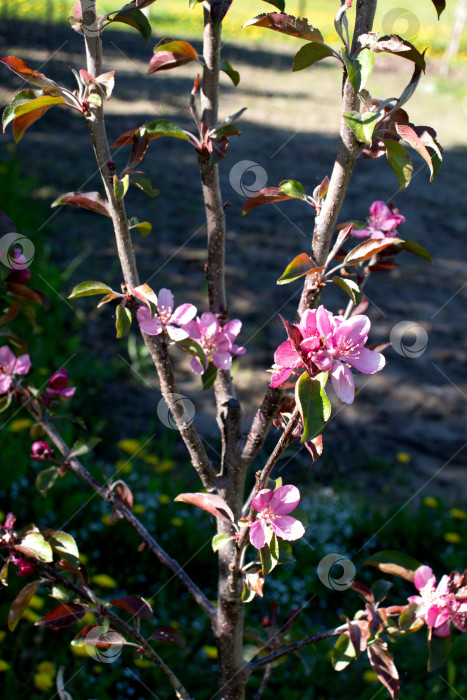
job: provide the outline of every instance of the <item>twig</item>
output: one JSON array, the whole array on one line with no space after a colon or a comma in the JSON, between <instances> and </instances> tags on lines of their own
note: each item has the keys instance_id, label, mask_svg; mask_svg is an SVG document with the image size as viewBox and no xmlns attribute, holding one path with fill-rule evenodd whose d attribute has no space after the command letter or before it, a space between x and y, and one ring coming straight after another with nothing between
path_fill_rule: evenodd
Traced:
<instances>
[{"instance_id":1,"label":"twig","mask_svg":"<svg viewBox=\"0 0 467 700\"><path fill-rule=\"evenodd\" d=\"M103 106L90 105L90 116L87 121L95 152L96 158L109 204L119 256L125 283L135 287L139 284L139 280L129 226L123 199L116 199L112 182L116 170L111 158L105 127ZM213 490L215 486L215 472L205 451L204 446L194 426L189 422L183 421L184 413L181 406L177 404L175 395L179 394L166 348L163 348L157 337L141 334L154 362L160 379L161 391L173 415L178 428L190 454L192 463L207 490ZM85 33L87 70L95 78L102 72L102 49L100 36L90 36ZM88 12L96 11L95 2L91 0L93 7L86 3Z\"/></svg>"},{"instance_id":2,"label":"twig","mask_svg":"<svg viewBox=\"0 0 467 700\"><path fill-rule=\"evenodd\" d=\"M325 639L342 634L347 629L347 625L342 625L340 627L317 633L295 643L275 651L270 654L255 661L249 662L247 669L248 673L252 673L256 669L272 663L278 659L316 642Z\"/></svg>"},{"instance_id":3,"label":"twig","mask_svg":"<svg viewBox=\"0 0 467 700\"><path fill-rule=\"evenodd\" d=\"M53 566L31 559L39 573L42 573L49 580L62 586L71 591L81 599L93 605L99 615L106 617L122 630L125 634L138 644L141 649L158 667L167 677L170 683L174 689L177 697L183 700L193 700L192 696L187 691L173 672L151 646L145 638L118 615L107 607L101 604L84 588L70 581L64 576L57 572Z\"/></svg>"}]
</instances>

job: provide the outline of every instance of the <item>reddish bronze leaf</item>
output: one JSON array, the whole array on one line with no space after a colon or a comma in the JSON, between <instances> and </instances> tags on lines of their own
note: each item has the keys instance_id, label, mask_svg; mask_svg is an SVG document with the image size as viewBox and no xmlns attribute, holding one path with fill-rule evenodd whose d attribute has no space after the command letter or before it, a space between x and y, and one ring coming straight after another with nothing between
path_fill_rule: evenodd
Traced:
<instances>
[{"instance_id":1,"label":"reddish bronze leaf","mask_svg":"<svg viewBox=\"0 0 467 700\"><path fill-rule=\"evenodd\" d=\"M187 63L198 59L198 54L192 45L184 41L175 41L162 44L156 48L155 52L149 64L147 73L151 74L161 70L167 70Z\"/></svg>"},{"instance_id":2,"label":"reddish bronze leaf","mask_svg":"<svg viewBox=\"0 0 467 700\"><path fill-rule=\"evenodd\" d=\"M288 200L295 199L295 197L287 196L280 187L266 187L259 190L252 196L248 198L243 208L242 215L244 215L253 209L257 207L265 204Z\"/></svg>"},{"instance_id":3,"label":"reddish bronze leaf","mask_svg":"<svg viewBox=\"0 0 467 700\"><path fill-rule=\"evenodd\" d=\"M98 192L69 192L59 197L52 203L51 207L67 204L105 215L110 217L110 206L107 200Z\"/></svg>"},{"instance_id":4,"label":"reddish bronze leaf","mask_svg":"<svg viewBox=\"0 0 467 700\"><path fill-rule=\"evenodd\" d=\"M58 86L55 82L44 75L30 68L28 64L23 60L13 56L9 56L4 58L0 58L0 62L4 63L9 68L23 79L32 84L41 88L45 91L57 91Z\"/></svg>"},{"instance_id":5,"label":"reddish bronze leaf","mask_svg":"<svg viewBox=\"0 0 467 700\"><path fill-rule=\"evenodd\" d=\"M216 517L221 517L234 523L234 516L232 511L225 501L221 497L214 494L194 493L181 493L173 501L189 503L196 506L210 513Z\"/></svg>"},{"instance_id":6,"label":"reddish bronze leaf","mask_svg":"<svg viewBox=\"0 0 467 700\"><path fill-rule=\"evenodd\" d=\"M267 28L298 38L320 43L324 43L323 36L319 30L309 25L307 19L296 18L285 13L270 13L260 15L250 20L242 26L244 27L251 26L257 26Z\"/></svg>"},{"instance_id":7,"label":"reddish bronze leaf","mask_svg":"<svg viewBox=\"0 0 467 700\"><path fill-rule=\"evenodd\" d=\"M400 685L398 672L393 660L393 656L388 652L386 643L378 640L369 646L367 650L370 662L380 681L389 691L392 699L397 700L399 697L399 691Z\"/></svg>"},{"instance_id":8,"label":"reddish bronze leaf","mask_svg":"<svg viewBox=\"0 0 467 700\"><path fill-rule=\"evenodd\" d=\"M8 626L11 631L15 629L30 601L36 592L41 583L40 579L39 581L30 582L24 587L12 603L9 610L8 617Z\"/></svg>"},{"instance_id":9,"label":"reddish bronze leaf","mask_svg":"<svg viewBox=\"0 0 467 700\"><path fill-rule=\"evenodd\" d=\"M26 114L23 114L15 118L13 122L13 134L15 143L19 142L27 129L30 126L39 119L50 109L51 105L48 105L34 110Z\"/></svg>"},{"instance_id":10,"label":"reddish bronze leaf","mask_svg":"<svg viewBox=\"0 0 467 700\"><path fill-rule=\"evenodd\" d=\"M60 605L35 623L35 624L47 627L48 629L57 630L71 625L83 618L86 613L87 609L85 606L78 603L66 603Z\"/></svg>"},{"instance_id":11,"label":"reddish bronze leaf","mask_svg":"<svg viewBox=\"0 0 467 700\"><path fill-rule=\"evenodd\" d=\"M182 634L177 630L171 627L159 627L148 639L164 642L168 642L173 643L180 647L180 648L184 648L185 644L185 640Z\"/></svg>"},{"instance_id":12,"label":"reddish bronze leaf","mask_svg":"<svg viewBox=\"0 0 467 700\"><path fill-rule=\"evenodd\" d=\"M413 62L424 71L426 67L424 55L417 50L415 46L395 33L381 37L371 48L375 53L384 52L398 55Z\"/></svg>"},{"instance_id":13,"label":"reddish bronze leaf","mask_svg":"<svg viewBox=\"0 0 467 700\"><path fill-rule=\"evenodd\" d=\"M364 261L369 259L389 246L394 244L403 242L402 239L391 237L386 237L382 239L369 239L358 245L351 251L347 255L344 260L344 264L353 264Z\"/></svg>"},{"instance_id":14,"label":"reddish bronze leaf","mask_svg":"<svg viewBox=\"0 0 467 700\"><path fill-rule=\"evenodd\" d=\"M143 598L133 595L128 595L115 599L109 600L109 605L123 609L129 612L133 615L152 621L153 617L153 613L150 606Z\"/></svg>"}]
</instances>

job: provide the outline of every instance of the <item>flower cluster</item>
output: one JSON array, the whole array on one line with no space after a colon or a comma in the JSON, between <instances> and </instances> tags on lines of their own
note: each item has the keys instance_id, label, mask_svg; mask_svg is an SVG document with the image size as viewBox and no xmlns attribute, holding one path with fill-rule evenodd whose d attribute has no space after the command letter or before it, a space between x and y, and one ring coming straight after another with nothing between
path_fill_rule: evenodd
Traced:
<instances>
[{"instance_id":1,"label":"flower cluster","mask_svg":"<svg viewBox=\"0 0 467 700\"><path fill-rule=\"evenodd\" d=\"M451 621L461 632L467 632L467 603L466 576L453 572L450 576L444 575L437 586L435 577L432 570L429 566L424 565L418 568L415 573L414 584L420 594L408 598L409 602L418 604L416 617L424 620L427 625L433 628L433 634L440 637L446 637L450 635L450 625Z\"/></svg>"},{"instance_id":2,"label":"flower cluster","mask_svg":"<svg viewBox=\"0 0 467 700\"><path fill-rule=\"evenodd\" d=\"M31 365L30 357L26 354L22 355L17 358L15 356L7 346L0 347L0 395L9 391L13 381L13 375L25 375L29 372Z\"/></svg>"},{"instance_id":3,"label":"flower cluster","mask_svg":"<svg viewBox=\"0 0 467 700\"><path fill-rule=\"evenodd\" d=\"M297 374L297 370L304 369L312 375L320 371L330 372L333 387L340 399L346 403L353 403L355 393L353 376L350 366L365 374L372 374L381 370L386 363L383 355L364 347L370 328L370 320L364 315L357 315L346 320L339 316L334 316L321 305L316 309L306 309L299 324L293 326L295 335L293 341L289 339L280 345L275 354L274 374L269 386L276 388L285 382L292 373Z\"/></svg>"},{"instance_id":4,"label":"flower cluster","mask_svg":"<svg viewBox=\"0 0 467 700\"><path fill-rule=\"evenodd\" d=\"M270 542L273 534L284 540L292 541L301 538L305 532L302 523L289 515L299 503L300 495L298 488L292 485L285 485L274 489L262 489L252 501L252 508L257 511L256 520L250 524L250 542L256 549L261 549Z\"/></svg>"},{"instance_id":5,"label":"flower cluster","mask_svg":"<svg viewBox=\"0 0 467 700\"><path fill-rule=\"evenodd\" d=\"M194 305L187 303L175 308L174 303L174 297L171 291L167 289L161 289L158 295L153 295L146 297L156 306L156 312L153 317L148 307L140 307L137 312L137 318L141 331L149 335L158 335L164 333L175 343L189 338L199 344L206 356L206 364L203 368L201 360L197 357L193 357L191 364L192 371L197 374L202 374L207 368L207 363L211 361L216 368L226 370L231 367L233 355L245 354L246 350L233 342L240 331L242 325L238 318L230 321L221 327L218 319L213 313L207 312L196 318L197 309Z\"/></svg>"},{"instance_id":6,"label":"flower cluster","mask_svg":"<svg viewBox=\"0 0 467 700\"><path fill-rule=\"evenodd\" d=\"M367 227L360 229L351 229L351 235L355 237L362 238L381 239L387 237L398 237L398 233L397 229L399 225L405 223L405 217L399 214L397 209L391 205L387 206L383 201L374 201L370 208L370 216L367 220Z\"/></svg>"}]
</instances>

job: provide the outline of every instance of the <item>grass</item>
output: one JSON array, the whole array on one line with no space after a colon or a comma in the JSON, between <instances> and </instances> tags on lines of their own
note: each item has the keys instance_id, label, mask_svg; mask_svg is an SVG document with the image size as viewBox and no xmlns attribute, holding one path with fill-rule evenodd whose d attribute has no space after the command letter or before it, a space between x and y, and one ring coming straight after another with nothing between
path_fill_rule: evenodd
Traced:
<instances>
[{"instance_id":1,"label":"grass","mask_svg":"<svg viewBox=\"0 0 467 700\"><path fill-rule=\"evenodd\" d=\"M419 49L429 45L434 54L442 53L448 43L454 16L454 3L449 3L439 22L431 0L412 0L402 8L400 0L386 0L379 5L375 22L375 30L385 33L398 33L411 40ZM275 11L274 6L260 0L235 0L224 22L224 42L257 43L277 46L281 44L298 45L293 39L286 39L280 34L262 29L251 27L240 32L240 27L247 21L258 14ZM149 8L154 32L157 36L172 36L176 38L199 37L202 30L202 6L198 5L191 11L188 6L188 0L170 0L170 2L156 2ZM0 17L62 21L71 11L73 3L56 0L47 3L42 0L3 0L0 10ZM336 36L333 26L333 16L339 4L330 0L286 0L286 12L296 16L305 8L304 13L312 24L321 30L327 42L336 43ZM102 0L96 4L102 14L116 9L119 3L112 0ZM463 33L460 56L467 56L467 32Z\"/></svg>"}]
</instances>

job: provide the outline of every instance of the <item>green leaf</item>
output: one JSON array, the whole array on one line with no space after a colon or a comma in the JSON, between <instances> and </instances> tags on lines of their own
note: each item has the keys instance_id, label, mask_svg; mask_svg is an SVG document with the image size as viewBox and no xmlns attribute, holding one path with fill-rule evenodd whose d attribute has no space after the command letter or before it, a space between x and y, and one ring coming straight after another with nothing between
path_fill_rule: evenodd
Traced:
<instances>
[{"instance_id":1,"label":"green leaf","mask_svg":"<svg viewBox=\"0 0 467 700\"><path fill-rule=\"evenodd\" d=\"M68 459L75 457L82 456L91 452L98 443L101 442L101 438L96 437L92 437L86 440L79 440L73 443L71 451L69 455L68 454Z\"/></svg>"},{"instance_id":2,"label":"green leaf","mask_svg":"<svg viewBox=\"0 0 467 700\"><path fill-rule=\"evenodd\" d=\"M142 127L148 135L149 139L153 139L165 136L177 138L188 141L189 139L188 135L179 127L167 120L156 120L147 124Z\"/></svg>"},{"instance_id":3,"label":"green leaf","mask_svg":"<svg viewBox=\"0 0 467 700\"><path fill-rule=\"evenodd\" d=\"M367 112L362 114L356 111L348 111L343 114L343 116L349 128L356 134L358 140L371 148L372 142L373 132L378 120L381 116L373 112Z\"/></svg>"},{"instance_id":4,"label":"green leaf","mask_svg":"<svg viewBox=\"0 0 467 700\"><path fill-rule=\"evenodd\" d=\"M375 60L374 53L369 49L365 48L353 58L349 56L344 49L342 53L350 82L355 93L359 93L361 89L363 89L373 70Z\"/></svg>"},{"instance_id":5,"label":"green leaf","mask_svg":"<svg viewBox=\"0 0 467 700\"><path fill-rule=\"evenodd\" d=\"M149 39L151 35L151 27L148 20L142 11L135 8L128 8L120 11L110 19L111 23L117 22L124 23L136 29L142 35L145 40Z\"/></svg>"},{"instance_id":6,"label":"green leaf","mask_svg":"<svg viewBox=\"0 0 467 700\"><path fill-rule=\"evenodd\" d=\"M312 42L311 43L305 44L298 52L295 56L293 63L293 71L298 71L308 67L321 60L328 57L332 57L334 55L332 50L328 45Z\"/></svg>"},{"instance_id":7,"label":"green leaf","mask_svg":"<svg viewBox=\"0 0 467 700\"><path fill-rule=\"evenodd\" d=\"M149 222L145 221L143 222L138 222L130 226L130 230L135 229L139 231L140 235L144 238L148 236L151 233L152 229L152 224Z\"/></svg>"},{"instance_id":8,"label":"green leaf","mask_svg":"<svg viewBox=\"0 0 467 700\"><path fill-rule=\"evenodd\" d=\"M227 60L222 60L220 64L220 70L230 77L235 87L237 87L240 81L240 76L239 72L235 70Z\"/></svg>"},{"instance_id":9,"label":"green leaf","mask_svg":"<svg viewBox=\"0 0 467 700\"><path fill-rule=\"evenodd\" d=\"M15 108L14 113L14 119L20 116L35 110L40 109L44 107L61 104L65 104L65 100L63 97L48 95L46 95L29 101L21 103Z\"/></svg>"},{"instance_id":10,"label":"green leaf","mask_svg":"<svg viewBox=\"0 0 467 700\"><path fill-rule=\"evenodd\" d=\"M313 439L322 433L324 426L331 414L331 405L325 391L325 387L328 377L328 373L323 372L312 379L306 372L301 375L296 384L295 391L295 397L298 408L302 417L304 428L301 442L307 442Z\"/></svg>"},{"instance_id":11,"label":"green leaf","mask_svg":"<svg viewBox=\"0 0 467 700\"><path fill-rule=\"evenodd\" d=\"M46 563L53 562L53 552L50 544L46 541L41 533L37 532L29 532L21 541L19 545L17 545L15 549L20 552Z\"/></svg>"},{"instance_id":12,"label":"green leaf","mask_svg":"<svg viewBox=\"0 0 467 700\"><path fill-rule=\"evenodd\" d=\"M113 183L114 187L114 192L116 199L123 199L128 190L129 184L129 175L127 174L120 180L115 174Z\"/></svg>"},{"instance_id":13,"label":"green leaf","mask_svg":"<svg viewBox=\"0 0 467 700\"><path fill-rule=\"evenodd\" d=\"M413 583L414 577L414 573L422 564L411 556L397 551L390 550L386 550L371 555L364 563L374 566L384 573L401 577Z\"/></svg>"},{"instance_id":14,"label":"green leaf","mask_svg":"<svg viewBox=\"0 0 467 700\"><path fill-rule=\"evenodd\" d=\"M286 268L281 276L277 281L278 285L287 284L303 276L311 273L318 272L325 269L325 267L316 267L316 264L307 253L302 253L292 260Z\"/></svg>"},{"instance_id":15,"label":"green leaf","mask_svg":"<svg viewBox=\"0 0 467 700\"><path fill-rule=\"evenodd\" d=\"M101 282L95 281L88 281L79 284L74 288L68 298L70 299L75 298L87 296L98 295L105 294L114 293L112 289L107 285Z\"/></svg>"},{"instance_id":16,"label":"green leaf","mask_svg":"<svg viewBox=\"0 0 467 700\"><path fill-rule=\"evenodd\" d=\"M11 404L13 398L13 394L14 393L10 392L5 396L0 397L0 413L2 413L8 409Z\"/></svg>"},{"instance_id":17,"label":"green leaf","mask_svg":"<svg viewBox=\"0 0 467 700\"><path fill-rule=\"evenodd\" d=\"M131 326L132 321L132 317L131 313L127 307L122 305L118 305L116 311L116 324L117 338L120 339L124 337L129 333Z\"/></svg>"},{"instance_id":18,"label":"green leaf","mask_svg":"<svg viewBox=\"0 0 467 700\"><path fill-rule=\"evenodd\" d=\"M274 539L276 543L271 547L267 542L260 551L262 570L263 575L266 576L275 568L278 562L278 558L277 539L273 532L273 538L271 538L271 543Z\"/></svg>"},{"instance_id":19,"label":"green leaf","mask_svg":"<svg viewBox=\"0 0 467 700\"><path fill-rule=\"evenodd\" d=\"M14 631L25 610L41 584L41 580L28 583L21 591L12 603L8 613L8 626L11 631Z\"/></svg>"},{"instance_id":20,"label":"green leaf","mask_svg":"<svg viewBox=\"0 0 467 700\"><path fill-rule=\"evenodd\" d=\"M51 591L49 595L53 598L62 602L68 602L71 598L71 594L65 587L58 585L53 585Z\"/></svg>"},{"instance_id":21,"label":"green leaf","mask_svg":"<svg viewBox=\"0 0 467 700\"><path fill-rule=\"evenodd\" d=\"M361 300L361 293L358 285L354 281L349 279L345 279L337 275L333 276L333 282L343 290L350 298L355 306L359 304Z\"/></svg>"},{"instance_id":22,"label":"green leaf","mask_svg":"<svg viewBox=\"0 0 467 700\"><path fill-rule=\"evenodd\" d=\"M404 240L400 245L402 249L426 260L431 263L432 259L430 253L425 248L415 241L408 240Z\"/></svg>"},{"instance_id":23,"label":"green leaf","mask_svg":"<svg viewBox=\"0 0 467 700\"><path fill-rule=\"evenodd\" d=\"M428 671L431 672L438 670L445 662L448 657L451 650L452 640L452 636L444 637L439 637L431 633L431 638L429 641L429 652Z\"/></svg>"},{"instance_id":24,"label":"green leaf","mask_svg":"<svg viewBox=\"0 0 467 700\"><path fill-rule=\"evenodd\" d=\"M97 93L92 93L88 95L87 101L95 106L100 107L102 106L102 100L101 96Z\"/></svg>"},{"instance_id":25,"label":"green leaf","mask_svg":"<svg viewBox=\"0 0 467 700\"><path fill-rule=\"evenodd\" d=\"M153 188L151 183L149 179L137 177L138 178L132 178L130 182L140 189L146 194L152 198L156 197L159 193L159 190Z\"/></svg>"},{"instance_id":26,"label":"green leaf","mask_svg":"<svg viewBox=\"0 0 467 700\"><path fill-rule=\"evenodd\" d=\"M2 117L3 131L5 131L8 124L15 119L15 111L18 107L35 99L41 94L39 90L26 89L19 92L15 95L5 109Z\"/></svg>"},{"instance_id":27,"label":"green leaf","mask_svg":"<svg viewBox=\"0 0 467 700\"><path fill-rule=\"evenodd\" d=\"M62 531L45 530L43 533L46 537L54 552L61 557L69 561L75 569L79 568L79 551L76 542L72 536Z\"/></svg>"},{"instance_id":28,"label":"green leaf","mask_svg":"<svg viewBox=\"0 0 467 700\"><path fill-rule=\"evenodd\" d=\"M386 155L390 165L397 177L400 190L405 189L409 184L411 180L413 171L413 166L407 149L400 143L392 139L386 139L384 142L386 149Z\"/></svg>"},{"instance_id":29,"label":"green leaf","mask_svg":"<svg viewBox=\"0 0 467 700\"><path fill-rule=\"evenodd\" d=\"M201 376L203 386L203 390L205 391L212 387L214 383L217 376L217 369L213 363L209 363L208 367L205 372Z\"/></svg>"},{"instance_id":30,"label":"green leaf","mask_svg":"<svg viewBox=\"0 0 467 700\"><path fill-rule=\"evenodd\" d=\"M190 338L187 338L176 342L176 346L188 353L196 357L200 360L202 367L207 367L207 362L206 357L203 349L198 343Z\"/></svg>"},{"instance_id":31,"label":"green leaf","mask_svg":"<svg viewBox=\"0 0 467 700\"><path fill-rule=\"evenodd\" d=\"M374 597L375 603L379 603L383 601L386 597L388 593L393 586L393 583L389 581L383 579L379 579L370 587Z\"/></svg>"},{"instance_id":32,"label":"green leaf","mask_svg":"<svg viewBox=\"0 0 467 700\"><path fill-rule=\"evenodd\" d=\"M343 633L338 639L332 653L331 659L334 670L339 672L346 668L357 657L357 653L348 635Z\"/></svg>"},{"instance_id":33,"label":"green leaf","mask_svg":"<svg viewBox=\"0 0 467 700\"><path fill-rule=\"evenodd\" d=\"M41 495L45 497L48 490L53 486L59 475L56 467L51 467L47 469L42 471L37 475L35 483L37 489Z\"/></svg>"},{"instance_id":34,"label":"green leaf","mask_svg":"<svg viewBox=\"0 0 467 700\"><path fill-rule=\"evenodd\" d=\"M280 182L279 186L282 191L290 197L299 199L306 200L306 194L304 189L301 183L297 181L291 180L285 180Z\"/></svg>"},{"instance_id":35,"label":"green leaf","mask_svg":"<svg viewBox=\"0 0 467 700\"><path fill-rule=\"evenodd\" d=\"M229 535L225 534L217 534L213 537L212 542L212 548L214 552L216 552L232 538Z\"/></svg>"}]
</instances>

